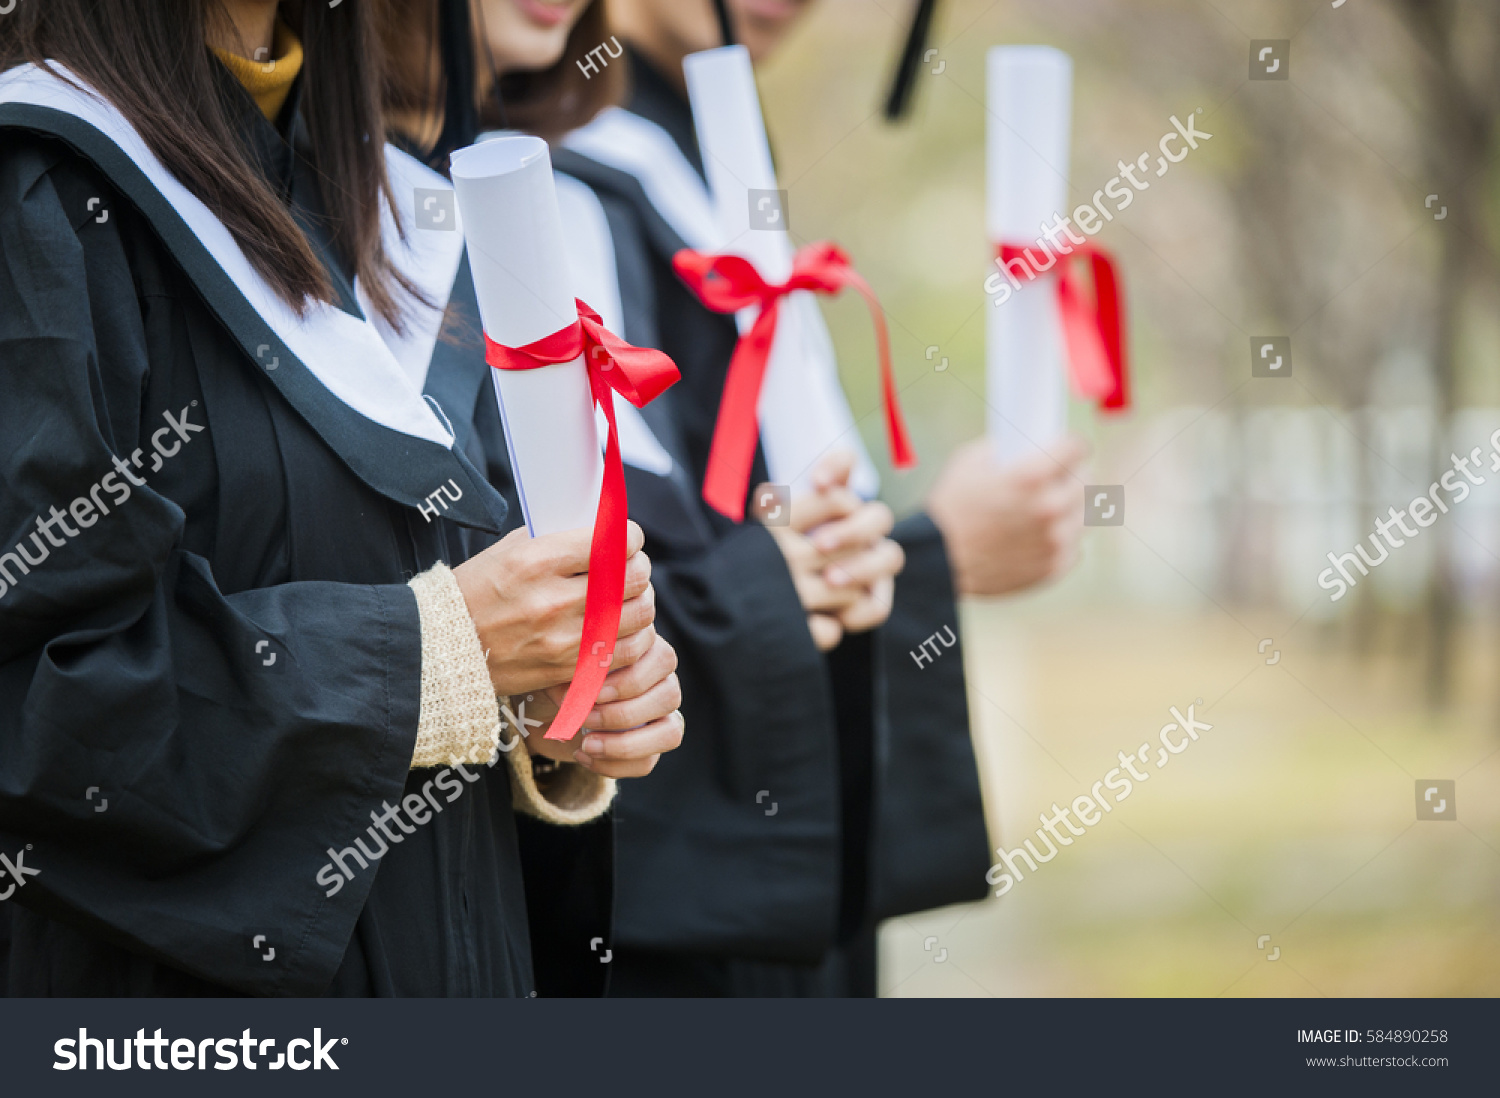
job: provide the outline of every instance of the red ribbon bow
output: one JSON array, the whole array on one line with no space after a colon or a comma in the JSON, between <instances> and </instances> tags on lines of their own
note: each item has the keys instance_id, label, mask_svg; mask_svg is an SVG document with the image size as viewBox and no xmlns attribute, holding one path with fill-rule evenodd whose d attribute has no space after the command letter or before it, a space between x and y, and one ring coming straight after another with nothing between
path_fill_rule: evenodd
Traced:
<instances>
[{"instance_id":1,"label":"red ribbon bow","mask_svg":"<svg viewBox=\"0 0 1500 1098\"><path fill-rule=\"evenodd\" d=\"M612 394L618 392L635 407L642 407L679 379L678 369L668 356L657 350L634 347L605 329L597 313L581 301L576 301L578 320L564 328L519 349L503 346L485 337L487 363L499 370L529 370L584 358L593 401L603 409L609 428L601 493L592 534L582 640L573 680L545 738L568 741L577 733L594 704L611 662L617 638L623 595L628 504Z\"/></svg>"},{"instance_id":2,"label":"red ribbon bow","mask_svg":"<svg viewBox=\"0 0 1500 1098\"><path fill-rule=\"evenodd\" d=\"M851 266L847 254L830 242L810 243L795 254L791 276L781 284L769 284L750 261L735 255L710 255L683 248L673 258L675 272L709 310L730 314L753 304L761 307L751 330L740 338L729 366L706 471L703 497L713 508L737 522L742 521L759 430L758 403L769 356L775 336L781 301L791 292L801 290L833 294L851 286L865 298L874 320L882 375L883 400L892 465L901 470L917 464L900 409L891 361L889 339L882 311L873 290Z\"/></svg>"},{"instance_id":3,"label":"red ribbon bow","mask_svg":"<svg viewBox=\"0 0 1500 1098\"><path fill-rule=\"evenodd\" d=\"M1123 333L1124 318L1118 270L1111 253L1090 244L1074 245L1070 254L1059 254L1041 248L1043 257L1053 257L1057 265L1057 295L1073 388L1080 396L1096 400L1102 409L1113 411L1129 408L1127 349ZM1003 243L996 248L1001 266L1017 259L1029 267L1034 277L1040 274L1037 258L1033 257L1029 246ZM1078 286L1073 267L1076 260L1089 260L1093 281L1093 301L1086 300Z\"/></svg>"}]
</instances>

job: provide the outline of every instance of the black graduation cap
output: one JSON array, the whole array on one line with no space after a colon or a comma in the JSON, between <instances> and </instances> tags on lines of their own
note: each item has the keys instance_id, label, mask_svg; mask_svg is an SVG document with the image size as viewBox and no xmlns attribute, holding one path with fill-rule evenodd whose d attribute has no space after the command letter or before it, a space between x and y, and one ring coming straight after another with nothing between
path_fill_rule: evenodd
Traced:
<instances>
[{"instance_id":1,"label":"black graduation cap","mask_svg":"<svg viewBox=\"0 0 1500 1098\"><path fill-rule=\"evenodd\" d=\"M906 114L913 98L918 66L926 53L929 31L938 0L919 0L884 109L886 119L893 122L901 120Z\"/></svg>"}]
</instances>

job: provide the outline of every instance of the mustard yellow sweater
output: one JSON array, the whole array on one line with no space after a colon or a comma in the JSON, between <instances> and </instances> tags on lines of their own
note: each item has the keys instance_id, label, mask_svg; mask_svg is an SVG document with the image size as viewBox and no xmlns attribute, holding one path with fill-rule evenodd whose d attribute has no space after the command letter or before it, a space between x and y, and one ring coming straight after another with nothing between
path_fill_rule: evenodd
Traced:
<instances>
[{"instance_id":1,"label":"mustard yellow sweater","mask_svg":"<svg viewBox=\"0 0 1500 1098\"><path fill-rule=\"evenodd\" d=\"M278 116L303 65L304 56L301 42L284 23L277 22L273 48L269 51L274 57L247 59L219 49L213 51L218 58L249 92L265 116L273 121Z\"/></svg>"}]
</instances>

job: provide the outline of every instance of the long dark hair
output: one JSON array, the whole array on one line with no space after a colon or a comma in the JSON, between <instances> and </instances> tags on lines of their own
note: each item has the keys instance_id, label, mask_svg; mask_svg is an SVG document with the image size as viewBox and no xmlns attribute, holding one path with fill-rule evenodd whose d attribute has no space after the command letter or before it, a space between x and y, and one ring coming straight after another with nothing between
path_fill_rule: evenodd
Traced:
<instances>
[{"instance_id":1,"label":"long dark hair","mask_svg":"<svg viewBox=\"0 0 1500 1098\"><path fill-rule=\"evenodd\" d=\"M475 91L474 120L479 129L514 128L553 140L591 120L602 108L618 101L622 89L623 67L586 62L588 53L611 42L603 0L592 0L571 30L562 58L548 70L503 74L498 81L499 94L480 99ZM432 165L444 169L454 128L443 125L453 79L478 84L474 74L488 67L482 58L484 43L475 46L470 25L461 36L476 53L475 64L466 71L448 72L442 62L440 40L454 29L442 26L443 17L451 18L454 5L443 0L380 0L378 23L387 54L385 101L388 111L420 116L428 133L404 135L410 138L427 138L430 144L440 127L445 131L428 151ZM479 0L461 6L477 9ZM474 134L466 134L462 143L474 140Z\"/></svg>"},{"instance_id":2,"label":"long dark hair","mask_svg":"<svg viewBox=\"0 0 1500 1098\"><path fill-rule=\"evenodd\" d=\"M324 267L286 207L252 165L246 142L236 130L208 42L209 29L233 27L218 0L31 0L0 20L0 72L26 62L63 64L120 110L166 167L226 225L256 270L299 312L310 299L333 301L333 289ZM301 103L325 211L338 257L355 272L376 310L394 327L402 327L403 294L412 288L392 266L381 243L381 203L392 201L384 163L380 52L367 4L357 0L331 8L325 0L282 0L280 15L303 42L305 62Z\"/></svg>"}]
</instances>

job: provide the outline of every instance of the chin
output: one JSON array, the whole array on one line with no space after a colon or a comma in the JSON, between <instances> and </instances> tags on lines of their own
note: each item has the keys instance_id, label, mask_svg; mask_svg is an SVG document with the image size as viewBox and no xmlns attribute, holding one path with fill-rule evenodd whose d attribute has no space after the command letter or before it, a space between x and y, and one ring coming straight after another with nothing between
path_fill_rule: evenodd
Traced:
<instances>
[{"instance_id":1,"label":"chin","mask_svg":"<svg viewBox=\"0 0 1500 1098\"><path fill-rule=\"evenodd\" d=\"M805 0L739 0L732 9L741 43L748 49L754 61L758 63L773 53L808 6Z\"/></svg>"},{"instance_id":2,"label":"chin","mask_svg":"<svg viewBox=\"0 0 1500 1098\"><path fill-rule=\"evenodd\" d=\"M492 30L493 54L499 67L505 72L542 71L551 68L561 60L566 49L568 36L567 32L539 31L529 28L527 33L507 33L503 37Z\"/></svg>"},{"instance_id":3,"label":"chin","mask_svg":"<svg viewBox=\"0 0 1500 1098\"><path fill-rule=\"evenodd\" d=\"M737 21L761 34L773 36L784 33L803 13L807 5L807 0L736 0L731 9Z\"/></svg>"},{"instance_id":4,"label":"chin","mask_svg":"<svg viewBox=\"0 0 1500 1098\"><path fill-rule=\"evenodd\" d=\"M542 0L486 0L484 7L487 33L495 60L503 71L541 71L556 65L564 55L570 33L586 5L585 0L574 0L566 4L547 3Z\"/></svg>"}]
</instances>

